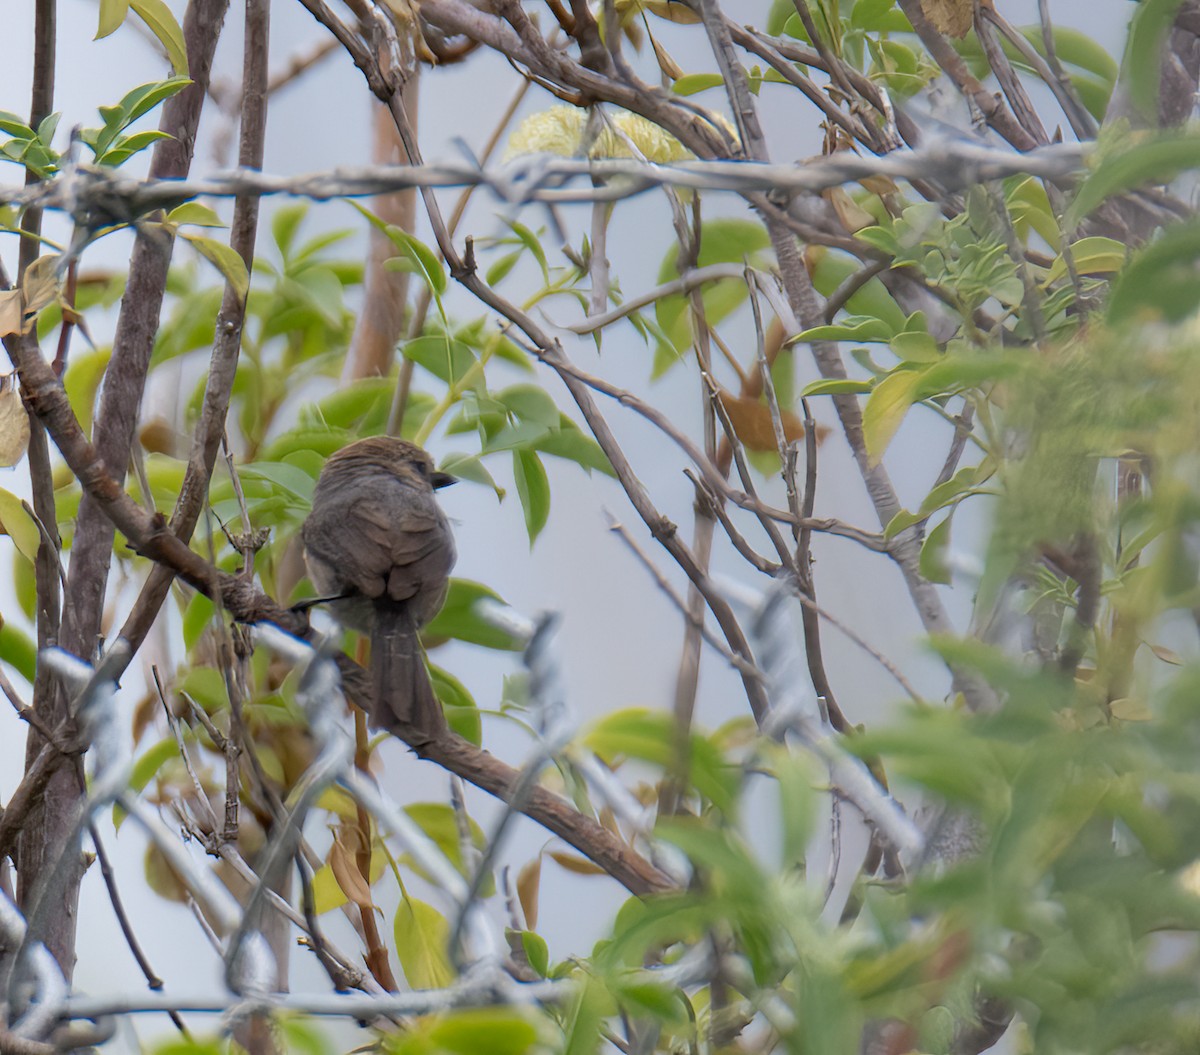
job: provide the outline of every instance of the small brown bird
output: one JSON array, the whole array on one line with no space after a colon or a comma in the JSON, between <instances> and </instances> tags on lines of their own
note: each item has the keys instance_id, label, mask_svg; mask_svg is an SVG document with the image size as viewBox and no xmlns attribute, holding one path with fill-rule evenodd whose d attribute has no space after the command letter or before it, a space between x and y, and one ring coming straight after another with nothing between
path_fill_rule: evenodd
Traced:
<instances>
[{"instance_id":1,"label":"small brown bird","mask_svg":"<svg viewBox=\"0 0 1200 1055\"><path fill-rule=\"evenodd\" d=\"M411 442L389 437L372 437L351 444L329 457L318 479L310 514L301 529L306 561L315 588L332 601L332 610L339 622L370 635L372 676L375 699L371 722L374 727L392 730L411 743L414 737L432 739L444 728L444 717L424 665L418 631L441 609L457 554L448 522L433 492L456 481L452 476L435 470L429 454Z\"/></svg>"}]
</instances>

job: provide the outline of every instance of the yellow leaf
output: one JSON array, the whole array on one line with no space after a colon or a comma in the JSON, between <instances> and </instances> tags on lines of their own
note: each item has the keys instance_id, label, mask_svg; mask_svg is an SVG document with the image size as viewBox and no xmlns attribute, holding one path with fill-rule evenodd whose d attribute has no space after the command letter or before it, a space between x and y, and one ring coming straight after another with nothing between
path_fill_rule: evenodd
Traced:
<instances>
[{"instance_id":1,"label":"yellow leaf","mask_svg":"<svg viewBox=\"0 0 1200 1055\"><path fill-rule=\"evenodd\" d=\"M241 300L246 298L249 288L249 277L245 263L240 255L228 245L207 237L181 232L182 236L188 241L208 260L218 269Z\"/></svg>"},{"instance_id":2,"label":"yellow leaf","mask_svg":"<svg viewBox=\"0 0 1200 1055\"><path fill-rule=\"evenodd\" d=\"M443 988L451 983L455 976L448 954L449 926L445 918L430 905L406 895L399 906L394 921L394 932L397 954L409 986L414 989Z\"/></svg>"},{"instance_id":3,"label":"yellow leaf","mask_svg":"<svg viewBox=\"0 0 1200 1055\"><path fill-rule=\"evenodd\" d=\"M123 24L129 8L129 0L100 0L99 20L97 32L94 39L98 40L108 36Z\"/></svg>"},{"instance_id":4,"label":"yellow leaf","mask_svg":"<svg viewBox=\"0 0 1200 1055\"><path fill-rule=\"evenodd\" d=\"M1112 716L1123 721L1132 722L1139 722L1152 720L1153 715L1145 700L1136 698L1119 698L1111 702L1110 709Z\"/></svg>"},{"instance_id":5,"label":"yellow leaf","mask_svg":"<svg viewBox=\"0 0 1200 1055\"><path fill-rule=\"evenodd\" d=\"M19 552L31 562L35 560L41 540L41 534L36 520L24 501L14 494L0 487L0 528L11 537Z\"/></svg>"},{"instance_id":6,"label":"yellow leaf","mask_svg":"<svg viewBox=\"0 0 1200 1055\"><path fill-rule=\"evenodd\" d=\"M878 464L913 402L922 376L920 372L909 370L898 370L883 378L872 390L863 412L863 433L870 466Z\"/></svg>"},{"instance_id":7,"label":"yellow leaf","mask_svg":"<svg viewBox=\"0 0 1200 1055\"><path fill-rule=\"evenodd\" d=\"M129 5L142 20L165 49L175 75L183 77L188 76L188 64L185 44L182 31L171 10L163 0L129 0Z\"/></svg>"},{"instance_id":8,"label":"yellow leaf","mask_svg":"<svg viewBox=\"0 0 1200 1055\"><path fill-rule=\"evenodd\" d=\"M1091 236L1076 241L1071 247L1071 256L1078 275L1096 275L1119 271L1125 265L1130 248L1124 243L1102 236ZM1061 255L1055 259L1048 272L1045 281L1050 283L1068 274L1065 258Z\"/></svg>"}]
</instances>

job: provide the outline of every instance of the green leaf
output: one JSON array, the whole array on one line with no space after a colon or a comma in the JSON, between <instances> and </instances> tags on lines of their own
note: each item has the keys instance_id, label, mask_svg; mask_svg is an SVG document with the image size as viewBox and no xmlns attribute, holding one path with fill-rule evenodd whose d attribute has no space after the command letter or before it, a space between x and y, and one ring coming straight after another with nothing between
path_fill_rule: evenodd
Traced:
<instances>
[{"instance_id":1,"label":"green leaf","mask_svg":"<svg viewBox=\"0 0 1200 1055\"><path fill-rule=\"evenodd\" d=\"M1114 284L1108 308L1109 319L1115 323L1136 321L1140 318L1160 317L1169 322L1180 322L1194 313L1196 282L1195 262L1200 259L1200 222L1191 221L1170 227L1134 257Z\"/></svg>"},{"instance_id":2,"label":"green leaf","mask_svg":"<svg viewBox=\"0 0 1200 1055\"><path fill-rule=\"evenodd\" d=\"M615 712L598 721L583 738L586 745L610 762L625 756L651 762L666 768L678 761L673 720L669 715L640 708L631 708ZM689 778L695 789L723 812L730 813L735 803L739 780L736 768L729 764L711 740L694 732L690 740L689 760L690 768Z\"/></svg>"},{"instance_id":3,"label":"green leaf","mask_svg":"<svg viewBox=\"0 0 1200 1055\"><path fill-rule=\"evenodd\" d=\"M561 415L557 405L552 397L542 388L531 384L514 385L494 394L494 398L520 419L539 423L553 429L558 427Z\"/></svg>"},{"instance_id":4,"label":"green leaf","mask_svg":"<svg viewBox=\"0 0 1200 1055\"><path fill-rule=\"evenodd\" d=\"M612 1003L601 982L590 971L584 971L574 999L567 1005L563 1028L565 1041L559 1049L563 1055L594 1055L600 1043L605 1016L613 1012Z\"/></svg>"},{"instance_id":5,"label":"green leaf","mask_svg":"<svg viewBox=\"0 0 1200 1055\"><path fill-rule=\"evenodd\" d=\"M280 207L273 215L271 221L272 235L281 256L285 261L288 259L297 229L307 214L308 206L304 201Z\"/></svg>"},{"instance_id":6,"label":"green leaf","mask_svg":"<svg viewBox=\"0 0 1200 1055\"><path fill-rule=\"evenodd\" d=\"M173 138L167 133L156 130L150 130L127 136L119 136L111 147L96 157L96 164L112 167L116 167L124 163L130 157L156 142L165 139Z\"/></svg>"},{"instance_id":7,"label":"green leaf","mask_svg":"<svg viewBox=\"0 0 1200 1055\"><path fill-rule=\"evenodd\" d=\"M513 250L492 263L485 274L485 280L488 286L494 286L500 283L509 273L519 260L522 254L520 250Z\"/></svg>"},{"instance_id":8,"label":"green leaf","mask_svg":"<svg viewBox=\"0 0 1200 1055\"><path fill-rule=\"evenodd\" d=\"M182 236L194 246L196 250L218 269L225 278L239 298L245 299L249 289L249 276L244 262L240 255L228 245L207 237L181 232Z\"/></svg>"},{"instance_id":9,"label":"green leaf","mask_svg":"<svg viewBox=\"0 0 1200 1055\"><path fill-rule=\"evenodd\" d=\"M481 745L481 719L476 703L464 685L445 670L430 663L428 667L435 694L443 707L447 723L454 732L476 746Z\"/></svg>"},{"instance_id":10,"label":"green leaf","mask_svg":"<svg viewBox=\"0 0 1200 1055\"><path fill-rule=\"evenodd\" d=\"M441 639L451 638L498 650L519 651L522 646L496 627L482 619L474 610L476 602L485 598L503 602L499 595L482 584L465 579L451 578L446 600L440 612L424 629L423 636L431 645Z\"/></svg>"},{"instance_id":11,"label":"green leaf","mask_svg":"<svg viewBox=\"0 0 1200 1055\"><path fill-rule=\"evenodd\" d=\"M167 222L180 225L187 224L206 227L222 228L226 226L214 210L198 202L185 202L169 212L166 218Z\"/></svg>"},{"instance_id":12,"label":"green leaf","mask_svg":"<svg viewBox=\"0 0 1200 1055\"><path fill-rule=\"evenodd\" d=\"M769 236L761 223L738 219L717 219L704 223L697 260L697 268L719 263L741 263L748 259L752 262L769 248ZM687 296L675 295L662 298L655 305L656 323L675 349L686 349L691 343L691 324ZM738 277L706 284L701 294L708 322L713 326L728 316L745 302L749 294L746 282ZM659 271L658 282L665 283L679 276L677 252L673 249L665 255Z\"/></svg>"},{"instance_id":13,"label":"green leaf","mask_svg":"<svg viewBox=\"0 0 1200 1055\"><path fill-rule=\"evenodd\" d=\"M118 129L122 129L150 111L160 103L177 94L192 83L188 76L182 75L144 84L133 89L125 95L114 110L120 122ZM102 115L111 108L100 107Z\"/></svg>"},{"instance_id":14,"label":"green leaf","mask_svg":"<svg viewBox=\"0 0 1200 1055\"><path fill-rule=\"evenodd\" d=\"M1072 244L1070 248L1073 263L1078 274L1083 275L1103 274L1120 271L1124 265L1129 252L1127 245L1114 239L1100 236L1092 236L1080 239ZM1047 273L1045 282L1050 283L1069 274L1065 258L1060 254L1053 263Z\"/></svg>"},{"instance_id":15,"label":"green leaf","mask_svg":"<svg viewBox=\"0 0 1200 1055\"><path fill-rule=\"evenodd\" d=\"M688 1011L677 989L671 986L647 980L645 972L637 971L623 973L609 983L612 993L622 1005L635 1015L648 1017L655 1022L674 1029L686 1026L689 1021Z\"/></svg>"},{"instance_id":16,"label":"green leaf","mask_svg":"<svg viewBox=\"0 0 1200 1055\"><path fill-rule=\"evenodd\" d=\"M206 629L211 625L215 611L215 607L212 601L202 594L196 593L191 599L184 611L182 622L182 626L185 648L190 652L200 639Z\"/></svg>"},{"instance_id":17,"label":"green leaf","mask_svg":"<svg viewBox=\"0 0 1200 1055\"><path fill-rule=\"evenodd\" d=\"M895 0L857 0L851 13L850 24L856 28L876 31L889 28L887 24L887 16L891 14L895 4Z\"/></svg>"},{"instance_id":18,"label":"green leaf","mask_svg":"<svg viewBox=\"0 0 1200 1055\"><path fill-rule=\"evenodd\" d=\"M1157 123L1161 71L1165 40L1182 0L1141 0L1131 20L1125 61L1130 73L1129 87L1131 100L1147 120Z\"/></svg>"},{"instance_id":19,"label":"green leaf","mask_svg":"<svg viewBox=\"0 0 1200 1055\"><path fill-rule=\"evenodd\" d=\"M404 343L401 350L405 357L417 363L446 383L452 383L460 379L476 362L475 353L468 345L447 335L429 334Z\"/></svg>"},{"instance_id":20,"label":"green leaf","mask_svg":"<svg viewBox=\"0 0 1200 1055\"><path fill-rule=\"evenodd\" d=\"M939 362L942 358L942 354L932 336L925 332L906 332L895 335L890 342L891 349L901 360L924 365Z\"/></svg>"},{"instance_id":21,"label":"green leaf","mask_svg":"<svg viewBox=\"0 0 1200 1055\"><path fill-rule=\"evenodd\" d=\"M973 491L976 485L991 476L994 467L988 459L976 466L969 466L959 470L952 478L933 488L922 502L920 508L920 515L924 517Z\"/></svg>"},{"instance_id":22,"label":"green leaf","mask_svg":"<svg viewBox=\"0 0 1200 1055\"><path fill-rule=\"evenodd\" d=\"M35 132L16 114L6 111L0 111L0 130L16 138L30 140L35 138Z\"/></svg>"},{"instance_id":23,"label":"green leaf","mask_svg":"<svg viewBox=\"0 0 1200 1055\"><path fill-rule=\"evenodd\" d=\"M41 542L41 534L36 520L26 503L16 495L0 487L0 527L12 540L20 554L32 563L36 560L37 553Z\"/></svg>"},{"instance_id":24,"label":"green leaf","mask_svg":"<svg viewBox=\"0 0 1200 1055\"><path fill-rule=\"evenodd\" d=\"M186 47L181 28L164 0L129 0L129 5L142 20L165 49L174 72L177 76L186 77L188 73L188 65Z\"/></svg>"},{"instance_id":25,"label":"green leaf","mask_svg":"<svg viewBox=\"0 0 1200 1055\"><path fill-rule=\"evenodd\" d=\"M547 434L534 442L533 447L540 452L575 462L587 470L593 469L615 478L615 473L607 456L599 444L564 416L560 422L560 428Z\"/></svg>"},{"instance_id":26,"label":"green leaf","mask_svg":"<svg viewBox=\"0 0 1200 1055\"><path fill-rule=\"evenodd\" d=\"M237 468L243 478L265 480L306 504L311 502L316 483L313 477L296 466L285 462L270 462L262 461L242 465Z\"/></svg>"},{"instance_id":27,"label":"green leaf","mask_svg":"<svg viewBox=\"0 0 1200 1055\"><path fill-rule=\"evenodd\" d=\"M884 320L870 316L852 316L845 318L840 324L820 326L804 331L789 339L789 343L807 342L820 340L837 341L852 341L856 343L887 343L895 332Z\"/></svg>"},{"instance_id":28,"label":"green leaf","mask_svg":"<svg viewBox=\"0 0 1200 1055\"><path fill-rule=\"evenodd\" d=\"M900 332L905 328L906 316L879 278L874 277L848 299L847 310L860 317L870 317L880 320L888 327L890 333ZM850 276L861 269L861 261L842 252L813 247L811 253L812 280L815 287L822 295L827 297Z\"/></svg>"},{"instance_id":29,"label":"green leaf","mask_svg":"<svg viewBox=\"0 0 1200 1055\"><path fill-rule=\"evenodd\" d=\"M308 266L297 272L288 288L296 290L301 299L308 302L318 313L331 329L336 329L342 324L345 308L343 297L343 286L331 268L323 266Z\"/></svg>"},{"instance_id":30,"label":"green leaf","mask_svg":"<svg viewBox=\"0 0 1200 1055\"><path fill-rule=\"evenodd\" d=\"M392 270L411 270L422 278L436 296L444 295L447 285L446 272L436 254L422 242L398 228L389 225L386 232L401 253L401 258L392 258L385 262L385 268Z\"/></svg>"},{"instance_id":31,"label":"green leaf","mask_svg":"<svg viewBox=\"0 0 1200 1055\"><path fill-rule=\"evenodd\" d=\"M142 753L135 762L130 773L129 788L133 793L140 793L157 774L164 764L172 759L179 757L179 748L176 740L172 737L160 741ZM114 827L118 831L127 813L119 804L114 807Z\"/></svg>"},{"instance_id":32,"label":"green leaf","mask_svg":"<svg viewBox=\"0 0 1200 1055\"><path fill-rule=\"evenodd\" d=\"M928 581L947 585L951 584L951 576L945 562L945 555L949 545L952 517L952 513L947 516L927 534L920 551L919 566L922 576Z\"/></svg>"},{"instance_id":33,"label":"green leaf","mask_svg":"<svg viewBox=\"0 0 1200 1055\"><path fill-rule=\"evenodd\" d=\"M441 852L464 877L469 873L464 859L459 818L453 807L444 803L425 802L411 804L404 807L405 811L430 840L434 842ZM482 849L486 843L486 837L481 827L469 817L467 821L472 847ZM481 890L481 896L488 897L495 891L494 883L488 882ZM405 856L406 863L414 864L415 869L426 878L433 880Z\"/></svg>"},{"instance_id":34,"label":"green leaf","mask_svg":"<svg viewBox=\"0 0 1200 1055\"><path fill-rule=\"evenodd\" d=\"M885 377L874 387L863 410L863 434L870 465L877 465L917 396L922 379L922 373L911 370L899 369Z\"/></svg>"},{"instance_id":35,"label":"green leaf","mask_svg":"<svg viewBox=\"0 0 1200 1055\"><path fill-rule=\"evenodd\" d=\"M445 918L430 905L405 895L398 908L394 920L394 932L397 954L409 986L414 989L444 988L454 981L455 975L448 956L449 927Z\"/></svg>"},{"instance_id":36,"label":"green leaf","mask_svg":"<svg viewBox=\"0 0 1200 1055\"><path fill-rule=\"evenodd\" d=\"M513 232L538 262L544 281L549 284L550 279L548 263L545 252L536 234L526 226L514 220L504 217L503 221Z\"/></svg>"},{"instance_id":37,"label":"green leaf","mask_svg":"<svg viewBox=\"0 0 1200 1055\"><path fill-rule=\"evenodd\" d=\"M1182 172L1200 164L1200 137L1184 133L1173 133L1150 137L1103 155L1097 167L1085 178L1064 217L1065 227L1072 229L1108 197L1148 184L1166 184Z\"/></svg>"},{"instance_id":38,"label":"green leaf","mask_svg":"<svg viewBox=\"0 0 1200 1055\"><path fill-rule=\"evenodd\" d=\"M458 479L474 482L492 488L500 500L504 498L506 491L498 485L479 457L463 453L451 453L443 460L439 468Z\"/></svg>"},{"instance_id":39,"label":"green leaf","mask_svg":"<svg viewBox=\"0 0 1200 1055\"><path fill-rule=\"evenodd\" d=\"M123 24L129 9L129 0L100 0L98 28L94 39L98 40L108 36Z\"/></svg>"},{"instance_id":40,"label":"green leaf","mask_svg":"<svg viewBox=\"0 0 1200 1055\"><path fill-rule=\"evenodd\" d=\"M95 350L77 350L72 356L64 375L63 382L71 407L85 432L90 433L96 395L111 356L111 348L106 346Z\"/></svg>"},{"instance_id":41,"label":"green leaf","mask_svg":"<svg viewBox=\"0 0 1200 1055\"><path fill-rule=\"evenodd\" d=\"M523 1055L539 1043L539 1030L523 1008L496 1006L454 1011L439 1017L427 1036L437 1050L459 1055Z\"/></svg>"},{"instance_id":42,"label":"green leaf","mask_svg":"<svg viewBox=\"0 0 1200 1055\"><path fill-rule=\"evenodd\" d=\"M523 950L530 965L535 972L542 977L547 977L549 970L549 952L547 943L540 935L532 931L526 930L520 932Z\"/></svg>"},{"instance_id":43,"label":"green leaf","mask_svg":"<svg viewBox=\"0 0 1200 1055\"><path fill-rule=\"evenodd\" d=\"M22 630L11 621L5 620L0 626L0 660L14 668L27 681L32 684L36 675L37 652L36 643Z\"/></svg>"},{"instance_id":44,"label":"green leaf","mask_svg":"<svg viewBox=\"0 0 1200 1055\"><path fill-rule=\"evenodd\" d=\"M530 449L543 437L551 431L546 426L532 421L524 421L514 425L505 425L490 438L484 448L485 453L494 453L507 450Z\"/></svg>"},{"instance_id":45,"label":"green leaf","mask_svg":"<svg viewBox=\"0 0 1200 1055\"><path fill-rule=\"evenodd\" d=\"M188 695L209 714L215 713L228 705L228 690L222 672L212 667L192 667L177 684L176 688L179 693Z\"/></svg>"},{"instance_id":46,"label":"green leaf","mask_svg":"<svg viewBox=\"0 0 1200 1055\"><path fill-rule=\"evenodd\" d=\"M513 467L516 487L523 509L531 547L547 522L550 505L550 490L548 478L541 460L535 452L530 450L513 450Z\"/></svg>"},{"instance_id":47,"label":"green leaf","mask_svg":"<svg viewBox=\"0 0 1200 1055\"><path fill-rule=\"evenodd\" d=\"M914 513L907 510L899 510L887 524L884 531L884 539L889 540L908 528L922 521L925 517L919 512Z\"/></svg>"},{"instance_id":48,"label":"green leaf","mask_svg":"<svg viewBox=\"0 0 1200 1055\"><path fill-rule=\"evenodd\" d=\"M818 380L807 385L802 392L802 397L843 394L858 394L870 392L872 387L870 382L851 379L835 379Z\"/></svg>"},{"instance_id":49,"label":"green leaf","mask_svg":"<svg viewBox=\"0 0 1200 1055\"><path fill-rule=\"evenodd\" d=\"M1119 73L1119 65L1108 49L1078 30L1056 24L1053 28L1053 38L1056 56L1061 62L1076 66L1106 81L1111 85L1116 83ZM1019 29L1044 57L1045 49L1041 25L1030 25Z\"/></svg>"},{"instance_id":50,"label":"green leaf","mask_svg":"<svg viewBox=\"0 0 1200 1055\"><path fill-rule=\"evenodd\" d=\"M690 96L705 90L723 85L724 81L720 74L712 73L686 74L675 80L672 85L672 91L676 94L682 96Z\"/></svg>"}]
</instances>

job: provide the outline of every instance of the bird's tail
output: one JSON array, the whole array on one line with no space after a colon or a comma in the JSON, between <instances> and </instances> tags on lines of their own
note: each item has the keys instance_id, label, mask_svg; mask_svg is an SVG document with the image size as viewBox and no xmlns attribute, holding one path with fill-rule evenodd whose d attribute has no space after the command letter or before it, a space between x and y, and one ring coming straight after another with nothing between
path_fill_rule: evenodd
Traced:
<instances>
[{"instance_id":1,"label":"bird's tail","mask_svg":"<svg viewBox=\"0 0 1200 1055\"><path fill-rule=\"evenodd\" d=\"M391 731L413 746L436 739L445 728L443 709L435 694L425 665L416 622L407 605L392 604L376 606L371 653L371 669L375 702L370 721L374 727Z\"/></svg>"}]
</instances>

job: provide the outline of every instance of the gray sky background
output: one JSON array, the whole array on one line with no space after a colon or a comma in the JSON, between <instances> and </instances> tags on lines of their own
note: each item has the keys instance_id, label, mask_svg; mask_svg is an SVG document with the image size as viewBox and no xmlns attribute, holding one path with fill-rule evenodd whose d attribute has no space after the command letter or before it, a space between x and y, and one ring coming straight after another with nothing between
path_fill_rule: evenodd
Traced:
<instances>
[{"instance_id":1,"label":"gray sky background","mask_svg":"<svg viewBox=\"0 0 1200 1055\"><path fill-rule=\"evenodd\" d=\"M685 583L650 539L615 483L548 458L554 500L549 525L531 553L514 490L502 505L489 490L465 484L443 493L443 504L456 523L460 575L485 581L521 611L562 611L568 690L582 721L632 705L669 709L683 625L670 604L607 527L605 509L627 524L682 593ZM360 73L337 52L270 102L265 170L285 175L364 163L370 155L367 95ZM934 699L946 692L947 678L919 645L920 628L898 574L889 562L842 540L817 541L817 586L822 602L905 670ZM73 124L96 124L95 107L165 73L161 58L130 28L95 42L96 6L83 0L60 0L57 108L63 111L60 139ZM419 132L427 160L461 158L460 142L478 150L517 86L508 64L480 51L464 64L423 73ZM140 840L129 827L113 840L121 882L150 959L172 990L215 990L220 966L185 909L162 902L141 890ZM540 923L555 958L589 950L624 897L615 883L567 876L547 861ZM627 326L607 334L601 356L582 339L569 346L573 357L618 384L644 392L696 435L700 419L699 382L687 367L647 390L651 352ZM96 868L84 880L77 986L86 991L109 994L142 986L112 915ZM616 209L608 255L627 295L652 285L673 236L662 198L649 193ZM682 475L683 455L636 417L612 403L602 406L658 506L690 536L691 486ZM853 721L878 721L898 702L898 691L886 673L835 630L825 629L826 660L844 708ZM912 413L886 456L902 500L912 507L926 493L941 463L948 431L932 414ZM759 100L775 161L807 157L819 150L818 113L784 85L765 85ZM858 474L835 428L821 452L817 513L876 529ZM0 68L0 109L24 113L28 106L32 3L7 4L5 64ZM1050 4L1055 21L1082 29L1118 56L1132 5L1125 0L1057 1ZM515 657L450 645L433 657L467 683L482 708L496 705L502 677L515 669ZM446 800L447 776L392 744L385 749L384 786L401 800ZM710 728L745 710L739 684L720 658L708 655L703 669L697 721ZM272 14L272 69L311 46L324 33L298 4L277 3ZM702 31L687 27L663 29L668 49L689 73L713 68ZM24 727L11 717L0 725L0 797L17 783L24 747ZM204 121L192 174L203 176L228 163L214 158L214 144L233 129L209 109ZM241 67L240 11L235 3L221 41L216 76L237 81ZM484 729L487 748L518 765L528 743L509 723L493 721ZM502 231L496 203L479 195L459 231L485 237ZM356 227L361 252L363 223L348 205L333 203L313 208L311 227ZM546 832L523 822L504 857L518 867L548 841ZM124 267L130 239L115 235L90 252L86 264ZM761 24L768 4L730 1L725 8L745 22ZM718 543L714 569L746 579L747 566ZM999 4L1016 25L1036 20L1036 0ZM705 215L749 215L738 198L706 200ZM323 975L296 955L294 984L324 988ZM7 619L16 611L3 584L11 550L0 542L0 608ZM970 588L946 592L960 627L969 614ZM436 437L430 446L438 455L469 448L470 437ZM548 321L565 324L577 318L565 297L546 307ZM0 473L0 486L27 492L24 464ZM753 836L768 848L774 831L766 801ZM590 220L586 207L567 211L574 245ZM455 295L449 309L463 319L482 315L479 305ZM964 517L957 522L956 546L969 545L980 529ZM535 88L522 106L527 114L554 102ZM734 342L754 339L747 318L730 329ZM0 253L12 271L16 240L0 237ZM494 808L485 796L472 796L472 807L482 821ZM516 301L527 277L518 271L504 289ZM505 456L491 466L502 483L512 484ZM776 480L763 485L766 500L785 503ZM799 384L814 378L814 368L797 355ZM831 406L817 402L818 420L836 426ZM720 93L707 92L696 101L725 110ZM543 370L537 377L563 402L560 386ZM124 693L127 708L141 693L132 676ZM531 208L519 218L536 229L545 219ZM3 165L0 182L17 182L19 169ZM147 1020L138 1031L158 1034L164 1022ZM1051 128L1060 115L1046 104ZM331 933L353 946L333 922ZM297 405L313 393L297 391Z\"/></svg>"}]
</instances>

